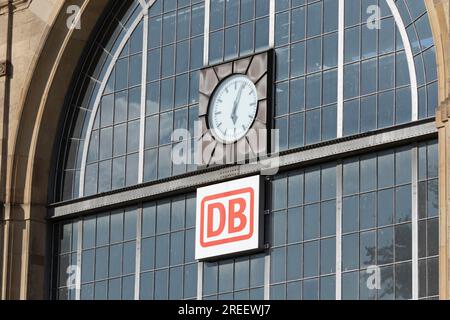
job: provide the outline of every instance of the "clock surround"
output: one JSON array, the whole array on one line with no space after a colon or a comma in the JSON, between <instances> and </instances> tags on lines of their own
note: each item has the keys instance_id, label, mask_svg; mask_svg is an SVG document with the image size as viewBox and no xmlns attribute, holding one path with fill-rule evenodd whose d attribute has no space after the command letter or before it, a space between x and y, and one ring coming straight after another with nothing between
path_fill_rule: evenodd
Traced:
<instances>
[{"instance_id":1,"label":"clock surround","mask_svg":"<svg viewBox=\"0 0 450 320\"><path fill-rule=\"evenodd\" d=\"M208 167L216 165L233 164L237 162L257 159L268 154L271 146L271 138L270 131L271 127L270 118L272 108L273 94L274 64L274 50L268 51L207 67L200 71L199 98L199 118L200 126L197 136L199 148L197 150L197 161L201 167ZM251 124L243 136L229 141L219 138L213 124L211 127L211 112L213 108L211 101L226 81L239 76L247 77L251 81L256 89L257 101L256 113ZM229 115L234 103L229 103L223 108L228 107L227 111Z\"/></svg>"}]
</instances>

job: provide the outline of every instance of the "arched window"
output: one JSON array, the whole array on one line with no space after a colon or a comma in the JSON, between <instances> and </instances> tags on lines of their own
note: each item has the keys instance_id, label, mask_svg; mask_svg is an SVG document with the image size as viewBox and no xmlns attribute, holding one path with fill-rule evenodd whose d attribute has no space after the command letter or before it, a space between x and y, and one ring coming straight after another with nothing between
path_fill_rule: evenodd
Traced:
<instances>
[{"instance_id":1,"label":"arched window","mask_svg":"<svg viewBox=\"0 0 450 320\"><path fill-rule=\"evenodd\" d=\"M135 0L121 5L123 9L114 16L107 19L109 24L98 36L90 53L95 66L85 65L77 82L79 86L71 102L72 117L67 120L67 142L62 147L62 153L65 158L59 181L61 200L67 200L106 192L191 171L193 166L172 166L170 161L173 142L171 135L174 128L192 129L198 112L198 70L202 67L204 8L203 1L157 1L150 1L144 6ZM110 39L104 36L111 33Z\"/></svg>"},{"instance_id":2,"label":"arched window","mask_svg":"<svg viewBox=\"0 0 450 320\"><path fill-rule=\"evenodd\" d=\"M359 299L422 299L438 297L438 274L437 145L433 120L437 103L437 70L435 52L425 1L420 0L131 0L112 4L92 39L70 97L61 145L53 212L58 221L54 226L54 250L53 297L64 299ZM252 55L268 50L275 52L273 92L274 102L268 115L270 127L278 131L279 141L274 141L279 161L279 172L266 180L265 250L252 254L210 262L194 260L196 205L195 188L260 172L258 167L231 164L227 167L199 167L191 162L179 164L172 161L173 148L188 140L191 144L196 140L195 125L198 116L200 69ZM171 136L175 129L186 129L189 133L184 142Z\"/></svg>"}]
</instances>

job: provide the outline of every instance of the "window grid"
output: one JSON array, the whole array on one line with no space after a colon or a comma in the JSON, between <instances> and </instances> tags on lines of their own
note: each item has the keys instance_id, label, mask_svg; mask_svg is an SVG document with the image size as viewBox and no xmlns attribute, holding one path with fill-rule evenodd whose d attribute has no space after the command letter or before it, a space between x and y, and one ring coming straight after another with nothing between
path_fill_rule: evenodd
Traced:
<instances>
[{"instance_id":1,"label":"window grid","mask_svg":"<svg viewBox=\"0 0 450 320\"><path fill-rule=\"evenodd\" d=\"M368 28L365 23L345 29L344 96L344 135L350 135L403 123L411 121L411 93L409 73L406 56L398 29L392 15L381 18L381 30L371 31L376 33L376 48L372 48L373 52L364 53L362 32ZM357 29L358 46L353 54L350 45L355 43L353 31ZM382 35L390 34L392 38L387 38L391 44L385 44Z\"/></svg>"},{"instance_id":2,"label":"window grid","mask_svg":"<svg viewBox=\"0 0 450 320\"><path fill-rule=\"evenodd\" d=\"M336 163L332 164L282 175L274 179L272 183L271 256L270 299L301 299L310 300L335 298L336 228Z\"/></svg>"},{"instance_id":3,"label":"window grid","mask_svg":"<svg viewBox=\"0 0 450 320\"><path fill-rule=\"evenodd\" d=\"M203 39L204 5L203 1L195 0L191 6L174 8L163 13L159 11L153 12L149 24L149 42L147 80L147 88L144 167L144 182L152 181L195 170L197 166L190 164L171 164L172 150L174 146L190 146L191 154L189 155L185 152L181 155L186 159L193 156L193 144L195 140L194 123L198 116L198 92L199 70L203 64ZM189 130L189 136L172 137L172 130L181 129Z\"/></svg>"},{"instance_id":4,"label":"window grid","mask_svg":"<svg viewBox=\"0 0 450 320\"><path fill-rule=\"evenodd\" d=\"M412 295L412 251L413 241L419 241L419 299L434 299L438 297L438 263L437 160L437 141L430 141L342 160L343 177L342 238L336 240L336 217L337 171L341 167L334 162L278 174L271 182L271 210L270 221L266 226L266 236L271 246L269 250L271 264L270 283L265 283L265 253L212 262L203 262L203 299L263 299L266 284L270 289L270 299L335 299L336 261L342 259L342 299L410 299ZM56 296L61 299L76 299L76 292L67 281L74 270L66 268L77 263L77 254L81 254L81 299L134 299L134 282L136 270L140 270L140 299L196 299L198 263L194 259L195 217L195 194L146 203L142 205L56 224L57 249ZM419 232L417 240L412 240L412 148L418 149L418 184ZM379 267L381 284L379 290L368 289L367 284L372 271L371 266ZM141 221L141 250L136 249L138 220ZM342 256L336 260L336 241L342 243ZM80 231L82 249L78 251ZM140 260L140 268L136 268L135 262Z\"/></svg>"},{"instance_id":5,"label":"window grid","mask_svg":"<svg viewBox=\"0 0 450 320\"><path fill-rule=\"evenodd\" d=\"M275 36L278 61L291 61L285 65L278 63L276 85L276 108L274 116L274 127L280 130L280 151L336 138L336 91L334 87L337 75L336 62L327 63L326 53L337 50L337 1L276 1ZM145 149L144 154L144 181L152 181L195 170L195 165L175 165L163 160L171 157L173 146L184 147L182 158L193 157L193 147L190 155L186 152L195 140L193 124L198 112L196 89L198 78L197 70L201 67L203 50L186 55L189 67L177 71L177 53L203 46L204 3L200 0L156 2L150 8L148 83L146 91L147 100ZM348 42L357 44L357 58L345 61L347 87L357 83L357 92L347 97L344 103L344 134L349 135L409 121L410 90L403 46L392 15L385 0L357 0L346 6L344 31L351 40L350 34L357 33L359 41ZM85 196L137 184L138 172L132 169L136 162L139 166L139 154L128 150L122 155L125 144L118 143L119 154L103 158L98 164L91 161L80 171L86 124L102 79L112 58L112 54L139 13L141 8L138 1L134 0L123 7L117 18L121 23L117 38L99 40L100 50L99 62L77 90L82 92L72 104L78 108L67 150L66 159L60 183L64 201L78 197L80 178L86 180ZM437 93L436 63L431 31L425 6L422 1L410 2L399 0L396 4L406 27L413 51L418 82L419 118L433 116ZM242 27L247 21L268 20L270 1L265 0L257 5L253 0L213 0L211 4L210 36L229 29ZM381 31L374 30L375 55L366 43L368 54L364 55L365 28L365 7L371 4L379 4L382 14ZM136 136L137 119L126 124L119 121L113 129L106 127L92 132L92 149L98 146L106 149L98 139L101 132L109 147L110 137L116 130L118 138L124 131ZM379 75L370 81L363 75L372 69L379 69L390 65L395 66L391 75L395 80L390 88L382 88L379 83L384 83ZM133 47L140 42L130 41L121 54L117 68L127 59L137 61ZM190 128L190 137L177 137L171 142L170 130L178 127ZM308 52L320 47L320 54L309 55L318 59L318 65L308 69ZM301 56L303 72L295 71L295 56ZM390 34L390 45L381 52L384 34ZM111 93L115 80L113 75L104 93ZM139 88L131 86L130 96L137 96ZM173 56L173 63L163 63L166 56ZM151 26L159 21L160 25L159 34ZM160 50L159 58L155 60L150 54ZM345 54L351 58L351 46L347 46ZM151 67L153 61L157 61L156 73ZM211 38L211 48L218 47ZM237 48L240 55L244 54L242 48ZM157 45L151 45L156 35ZM305 33L300 38L295 32ZM86 171L85 177L80 177L80 173ZM164 100L170 100L167 107Z\"/></svg>"},{"instance_id":6,"label":"window grid","mask_svg":"<svg viewBox=\"0 0 450 320\"><path fill-rule=\"evenodd\" d=\"M105 26L105 32L100 33L93 46L90 50L94 63L90 64L85 64L77 82L76 87L70 101L70 112L65 121L67 123L64 134L65 138L61 144L61 156L63 157L62 166L58 168L59 175L57 183L58 189L56 194L59 198L54 200L68 200L80 197L79 192L80 174L82 163L82 157L90 116L94 107L94 103L100 89L101 81L106 81L104 77L115 52L116 52L120 43L141 12L141 7L138 0L118 2L111 11L111 15L109 18L110 24ZM106 34L112 34L112 37L105 37Z\"/></svg>"},{"instance_id":7,"label":"window grid","mask_svg":"<svg viewBox=\"0 0 450 320\"><path fill-rule=\"evenodd\" d=\"M343 230L342 299L410 299L412 295L412 251L411 172L411 148L407 147L344 161ZM376 290L369 286L375 284L370 276L380 271L380 289ZM345 184L356 185L356 189L349 192L345 191ZM355 199L355 209L351 206ZM370 269L374 266L380 269ZM357 224L352 225L355 219Z\"/></svg>"},{"instance_id":8,"label":"window grid","mask_svg":"<svg viewBox=\"0 0 450 320\"><path fill-rule=\"evenodd\" d=\"M223 260L216 262L207 262L203 263L203 300L264 300L264 253L251 256L233 259Z\"/></svg>"},{"instance_id":9,"label":"window grid","mask_svg":"<svg viewBox=\"0 0 450 320\"><path fill-rule=\"evenodd\" d=\"M197 295L197 263L194 259L195 217L195 196L184 196L165 201L161 201L144 205L143 214L142 234L140 299L153 299L157 300L166 299L195 299ZM167 249L160 252L159 245L167 241ZM166 285L161 287L164 281Z\"/></svg>"},{"instance_id":10,"label":"window grid","mask_svg":"<svg viewBox=\"0 0 450 320\"><path fill-rule=\"evenodd\" d=\"M71 282L65 275L68 274L73 274L73 269L69 267L72 266L77 265L78 234L78 221L72 222L68 222L54 225L53 229L54 233L59 241L57 259L57 265L56 270L58 270L56 280L58 290L55 295L59 300L76 300L76 290L71 286L76 283L74 278Z\"/></svg>"},{"instance_id":11,"label":"window grid","mask_svg":"<svg viewBox=\"0 0 450 320\"><path fill-rule=\"evenodd\" d=\"M366 1L356 0L345 7L345 17L344 26L345 40L344 84L345 93L343 125L344 135L356 134L411 121L411 90L406 56L396 24L385 0L370 0ZM289 97L289 82L277 85L277 98L275 110L275 128L280 129L280 151L335 138L336 134L336 116L335 106L331 103L322 102L322 106L328 106L323 110L310 111L310 116L305 118L303 102L300 112ZM278 61L288 61L293 65L293 55L289 46L282 47L282 44L289 43L292 33L289 29L293 25L293 16L302 16L304 27L303 32L307 32L308 26L307 17L309 7L322 5L322 18L327 14L326 8L336 4L329 1L310 2L298 1L281 1L276 3L277 8L275 37ZM424 82L425 74L421 53L415 50L416 65L419 80L419 115L421 119L434 115L434 110L427 113L427 107L430 111L436 104L436 87L435 62L428 58L430 62L425 69L429 70L428 96ZM374 29L374 41L367 42L371 36L365 20L371 16L364 10L371 4L379 5L381 10L381 30ZM419 3L422 10L416 19L421 22L422 34L429 37L422 40L424 50L430 50L427 56L433 56L433 50L431 33L424 5ZM277 65L277 81L294 76L289 74L289 67ZM389 71L381 73L379 69L389 67L393 70L391 75L392 83L389 88L383 88L386 82L381 78ZM337 16L333 19L324 19L330 26L326 31L324 23L322 36L331 35L333 31L333 23L337 23ZM323 89L318 98L325 100L326 94L332 91ZM327 51L323 49L325 43L323 40L321 53L314 56L321 57ZM415 32L415 24L409 23L410 34ZM355 58L351 56L352 47L357 50ZM318 86L325 86L325 80L318 82ZM369 73L374 75L373 79L363 73ZM350 95L350 89L357 89ZM386 46L386 40L390 40L390 44ZM295 110L287 110L291 100L290 108ZM330 73L329 78L336 78ZM305 93L301 100L306 100ZM329 12L337 13L336 9ZM374 51L370 48L375 45ZM305 87L304 83L298 86Z\"/></svg>"},{"instance_id":12,"label":"window grid","mask_svg":"<svg viewBox=\"0 0 450 320\"><path fill-rule=\"evenodd\" d=\"M210 22L209 45L209 63L214 64L228 60L230 60L268 49L269 45L269 10L270 0L211 0Z\"/></svg>"},{"instance_id":13,"label":"window grid","mask_svg":"<svg viewBox=\"0 0 450 320\"><path fill-rule=\"evenodd\" d=\"M180 127L189 128L193 137L193 122L197 117L197 100L192 91L198 81L197 69L201 67L203 59L199 59L200 63L191 61L195 55L190 53L188 70L178 71L177 66L177 46L187 44L191 49L196 41L203 46L203 26L199 27L199 34L193 31L193 22L189 28L189 35L185 35L178 38L176 23L174 23L174 40L163 40L166 34L161 26L160 41L156 47L149 46L149 62L151 52L158 50L162 51L166 48L173 46L173 72L164 73L163 54L160 54L158 71L160 75L157 79L147 79L146 124L146 142L156 136L157 144L145 147L145 181L151 181L196 169L192 167L160 167L171 154L172 147L178 143L186 143L185 137L178 141L167 140L167 136L161 133L164 127L159 124L171 122L172 128L178 128L178 119L185 119ZM289 90L292 94L294 86L302 82L305 88L308 78L318 77L321 87L325 87L325 74L333 80L333 75L336 71L336 64L325 65L326 39L337 38L337 28L326 27L325 22L320 27L320 34L308 35L308 20L304 19L305 36L299 40L293 37L291 28L295 9L297 14L303 10L306 18L311 7L319 7L322 17L326 15L326 5L331 5L335 0L314 1L292 0L276 0L276 21L282 21L282 17L287 16L288 26L287 42L280 36L275 35L276 46L278 60L290 61L287 67L277 66L277 73L276 85L278 98L283 97L283 89L287 91L286 104L288 110L274 115L276 129L281 127L281 150L297 147L308 143L306 130L307 124L301 128L301 141L297 141L300 129L294 125L301 120L304 124L307 111L303 110L295 110L296 106L292 103ZM437 282L438 255L436 238L438 233L437 192L437 170L436 155L437 151L436 142L419 143L419 249L419 299L434 299L438 297ZM437 105L436 99L437 93L437 84L436 65L434 57L434 47L432 43L431 32L425 7L422 1L410 2L403 0L397 0L396 4L405 23L413 51L419 86L419 118L434 116L433 106ZM70 131L79 132L70 138L64 170L63 192L65 200L78 197L78 186L80 175L81 155L86 132L82 129L86 124L93 105L100 81L103 77L113 52L126 32L123 32L103 46L99 46L104 55L99 58L100 62L93 72L86 77L86 81L78 86L83 86L83 92L90 93L74 98L77 111L81 116L76 115L77 119ZM404 49L397 31L397 26L394 21L393 26L394 32L393 49L373 56L362 56L362 37L359 44L359 56L354 60L345 61L344 69L357 65L360 84L357 95L344 100L346 104L357 101L358 108L362 108L362 102L373 98L377 108L381 107L380 95L393 93L392 99L394 103L398 98L397 92L404 94L410 92L409 82L397 81L398 74L396 66L393 70L394 84L393 88L381 89L377 86L375 92L363 93L362 88L364 81L362 74L362 65L377 60L376 67L380 63L379 61L392 56L395 66L404 59ZM236 289L233 281L233 288L220 289L220 280L222 269L227 270L231 268L234 275L237 265L246 261L250 264L253 260L258 261L264 255L257 255L250 258L246 257L213 263L205 263L203 271L204 299L249 298L260 298L264 291L262 285L250 285L245 289ZM98 245L96 244L83 249L81 253L84 261L92 257L94 262L93 279L82 279L81 298L103 298L108 286L118 286L121 291L118 297L122 299L134 298L134 271L119 276L95 278L97 252L102 253L110 250L111 244ZM279 298L294 296L291 292L296 292L296 298L309 298L302 295L301 287L312 288L318 292L313 298L332 298L327 294L318 294L332 292L330 284L335 282L335 276L334 272L321 275L315 276L272 282L272 273L270 284L270 297ZM62 234L65 242L69 236L71 244L69 249L66 245L59 244L63 248L58 254L58 283L57 296L66 299L75 299L76 295L75 290L68 288L64 274L64 270L70 261L71 265L76 264L77 256L76 238L78 221L55 224L56 233ZM212 46L218 45L222 49L221 57L216 62L234 58L246 54L239 45L239 40L237 46L237 52L226 56L223 42L228 30L240 29L246 24L252 24L253 32L253 41L256 41L255 30L256 21L262 24L269 20L265 10L256 13L258 9L253 3L253 20L232 22L227 23L228 10L234 0L212 0L212 2L223 3L222 25L212 28L209 36L220 35L221 41L212 42ZM192 271L194 276L197 277L197 265L195 261L177 263L141 270L141 283L152 283L152 287L156 288L155 279L157 278L156 273L163 274L162 278L167 277L167 297L163 294L162 298L179 297L179 292L171 293L169 281L173 270L173 277L179 276L181 268L181 277L186 280L186 269ZM193 21L194 7L202 12L203 7L202 0L192 0L191 7L188 0L172 1L156 1L149 11L150 23L154 20L161 19L175 15L174 21L178 21L178 15L191 10L190 16ZM127 140L124 145L126 153L104 157L101 161L89 159L87 169L96 167L98 179L106 177L98 172L101 164L109 162L109 174L110 184L103 185L100 180L96 181L92 191L85 192L85 195L100 193L115 188L113 179L117 176L112 169L114 161L128 156L133 157L139 153L134 152L128 153ZM398 298L408 298L409 292L402 292L401 288L394 288L397 281L404 272L408 273L411 268L411 258L403 258L398 261L394 257L394 262L382 264L382 279L390 272L393 286L390 290L395 297L398 292ZM309 143L336 138L335 133L325 133L325 129L330 131L330 126L325 123L325 112L329 112L326 117L331 118L335 111L335 99L324 105L326 92L320 91L321 106L311 108L308 112L316 112L321 123L318 130L318 135L322 138L313 137ZM187 99L177 106L174 100L171 106L161 112L162 104L162 83L172 82L172 99L176 100L176 84L178 79L188 79ZM362 228L359 224L357 233L351 231L343 232L343 237L357 236L359 241L367 234L373 232L375 239L375 243L378 243L378 233L391 228L393 238L392 242L395 253L395 229L410 228L410 221L394 222L389 224L367 228ZM399 183L389 187L381 187L371 191L359 191L343 195L344 202L356 199L359 215L361 211L361 203L365 197L375 194L377 199L380 193L391 192L395 195L397 190L403 190L411 187L411 181ZM290 211L299 210L335 201L335 199L320 199L307 204L289 204L289 196L286 197L287 204L272 211L272 227L281 223L274 217L285 215L287 220ZM100 107L92 133L95 141L95 136L100 136L100 132L110 130L114 131L115 127L126 127L135 122L139 122L139 118L131 117L108 124L102 125L102 107ZM358 263L358 267L353 267L347 270L342 269L343 283L351 283L355 279L357 285L356 294L360 298L364 297L364 293L360 291L360 283L367 281L367 275L362 267ZM336 241L334 235L327 235L306 240L289 242L272 245L271 254L277 250L286 254L290 247L307 245L320 241ZM314 40L320 42L320 70L308 69L307 64L308 41L311 44ZM128 92L123 90L135 91L140 90L140 76L138 85L128 83L129 88L115 89L114 84L121 79L115 77L116 69L110 78L104 94L105 97ZM167 237L170 244L172 235L184 232L184 237L187 241L187 233L193 233L193 226L185 229L171 229L153 236L144 236L139 240L153 242L156 248L156 238ZM303 45L303 74L294 74L290 57L294 58L294 48ZM139 14L138 1L129 1L135 4L130 6L121 21L125 31ZM130 38L119 58L118 62L125 62L129 65L131 60L135 60L140 53L133 49L132 38ZM392 15L384 0L360 0L364 3L372 2L380 4L382 11L382 23L392 21ZM212 290L205 295L205 289L208 284L205 277L205 272L215 273L217 280L210 280L210 284L216 281L216 291ZM355 22L348 22L346 17L345 31L350 33L350 30L359 29L359 35L364 27L362 20ZM286 179L286 184L297 175L305 175L307 170L303 170L298 172L276 177L273 183ZM362 118L358 116L358 128L347 131L347 135L371 130L373 125L364 128ZM246 3L252 3L254 0L236 0L235 3L239 2L238 9L238 17L241 17L241 7ZM147 132L147 126L154 129L152 119L157 119L158 126L156 134ZM113 244L120 246L123 255L123 246L127 245L132 246L136 239ZM185 300L197 297L191 291L186 296L184 287L181 294ZM155 298L155 293L143 292L141 287L140 297ZM100 214L93 218L86 218L82 220L84 230L84 222L92 219L97 220L103 218L106 214ZM119 187L136 184L134 180L129 181L124 177L123 182ZM343 285L343 298L353 297ZM359 173L366 157L360 157L358 159ZM99 157L102 143L97 141L97 157ZM157 100L152 100L152 88L157 92ZM285 26L276 22L276 30L282 30ZM420 174L420 167L428 167L424 175ZM321 245L317 244L318 256L321 256ZM307 98L305 93L302 99L305 108ZM380 127L376 116L374 119L376 128ZM112 138L112 152L114 152L114 133ZM178 200L169 200L170 207ZM377 34L377 51L379 44L380 36ZM283 272L287 275L288 269L287 263ZM336 125L334 121L331 131L335 130ZM166 122L159 117L167 116ZM148 66L147 75L152 75ZM159 201L149 205L157 206ZM121 288L132 288L132 290L122 290ZM378 298L386 298L390 295L382 297L380 293ZM358 261L360 260L360 253L358 248ZM360 19L364 11L358 15ZM154 161L146 161L153 157ZM345 164L352 161L346 159ZM151 32L149 28L149 36L151 39ZM126 113L132 112L127 108ZM164 143L160 143L163 136ZM253 274L249 270L249 277ZM379 76L376 80L379 85ZM86 268L83 262L81 267ZM214 11L213 4L210 9ZM319 207L318 212L323 211ZM98 228L96 223L94 229ZM165 24L161 20L161 25ZM373 157L378 158L378 154ZM274 264L275 259L271 259ZM405 284L407 289L409 284ZM140 91L138 95L140 100Z\"/></svg>"},{"instance_id":14,"label":"window grid","mask_svg":"<svg viewBox=\"0 0 450 320\"><path fill-rule=\"evenodd\" d=\"M403 44L396 24L385 0L379 0L363 1L364 5L360 7L361 1L357 0L346 6L345 35L345 67L346 71L353 69L353 80L347 75L343 75L346 87L353 87L358 91L345 98L344 111L344 135L349 135L395 125L411 121L411 104L410 85L407 62ZM417 47L418 38L415 32L414 25L411 21L406 27L413 50L418 81L419 107L419 118L433 117L437 102L433 100L433 90L435 90L436 75L430 75L428 85L425 85L424 66L421 52ZM379 4L381 12L380 30L370 30L366 25L365 19L361 19L365 14L366 4ZM406 25L411 18L406 19L407 9L399 6L400 0L396 4ZM428 44L422 49L433 51L431 35L431 30L429 30L429 38L422 40ZM422 10L416 21L427 19L426 10L421 1ZM436 68L435 62L430 64L426 70L432 70ZM390 79L381 79L392 70ZM427 86L430 99L427 106L427 95L426 88ZM430 29L428 21L424 21L426 28ZM386 83L390 83L388 88L383 88ZM358 13L358 6L363 10ZM364 67L368 68L364 75ZM370 79L370 73L375 76ZM348 21L356 18L356 21ZM367 39L364 38L364 31ZM372 37L372 41L367 42Z\"/></svg>"},{"instance_id":15,"label":"window grid","mask_svg":"<svg viewBox=\"0 0 450 320\"><path fill-rule=\"evenodd\" d=\"M80 300L131 300L135 299L135 280L136 270L140 270L139 299L195 299L197 294L197 263L194 256L195 220L195 196L187 195L168 200L146 203L141 206L112 211L82 218L82 231L81 266L79 277L81 277ZM60 300L76 299L75 281L71 281L71 276L76 275L78 244L78 231L78 220L55 224L56 238L58 248L57 261L57 289L55 296ZM141 235L141 250L136 247L137 239L138 218L142 218ZM167 247L160 247L161 240L165 240ZM136 269L136 263L140 260L140 269ZM140 259L135 259L140 253ZM181 248L181 252L176 250Z\"/></svg>"},{"instance_id":16,"label":"window grid","mask_svg":"<svg viewBox=\"0 0 450 320\"><path fill-rule=\"evenodd\" d=\"M323 1L293 2L291 7L288 1L276 2L275 35L275 43L277 58L274 127L280 130L280 150L285 150L336 138L337 96L337 60L338 50L337 17L337 2Z\"/></svg>"},{"instance_id":17,"label":"window grid","mask_svg":"<svg viewBox=\"0 0 450 320\"><path fill-rule=\"evenodd\" d=\"M434 117L438 105L437 96L438 98L436 57L431 28L424 2L422 1L407 2L403 0L396 0L396 4L404 22L412 47L415 63L418 82L419 106L419 118Z\"/></svg>"},{"instance_id":18,"label":"window grid","mask_svg":"<svg viewBox=\"0 0 450 320\"><path fill-rule=\"evenodd\" d=\"M81 300L103 300L108 299L115 300L119 299L128 300L134 300L135 274L136 250L136 239L137 207L132 207L124 210L118 210L105 214L100 214L96 216L83 219L83 237L81 265ZM104 228L109 229L104 232Z\"/></svg>"},{"instance_id":19,"label":"window grid","mask_svg":"<svg viewBox=\"0 0 450 320\"><path fill-rule=\"evenodd\" d=\"M139 133L140 121L141 95L142 49L142 29L143 25L141 21L122 52L123 57L118 60L108 82L97 113L91 135L87 158L85 184L84 192L86 196L134 185L138 182L137 172L139 152Z\"/></svg>"},{"instance_id":20,"label":"window grid","mask_svg":"<svg viewBox=\"0 0 450 320\"><path fill-rule=\"evenodd\" d=\"M418 148L419 178L419 242L419 299L439 299L439 282L438 278L439 272L439 222L438 199L438 144L434 141L419 144Z\"/></svg>"}]
</instances>

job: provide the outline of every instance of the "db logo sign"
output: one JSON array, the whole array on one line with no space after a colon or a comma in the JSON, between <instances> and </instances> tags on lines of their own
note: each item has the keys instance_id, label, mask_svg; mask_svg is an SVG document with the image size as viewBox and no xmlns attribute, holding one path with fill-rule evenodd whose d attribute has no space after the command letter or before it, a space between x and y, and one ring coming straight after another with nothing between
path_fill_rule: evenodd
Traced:
<instances>
[{"instance_id":1,"label":"db logo sign","mask_svg":"<svg viewBox=\"0 0 450 320\"><path fill-rule=\"evenodd\" d=\"M262 186L261 178L256 176L219 184L198 189L197 194L196 249L196 259L203 259L233 254L257 249L261 247L262 238L260 234L262 231L260 212L260 208L262 208L260 197Z\"/></svg>"}]
</instances>

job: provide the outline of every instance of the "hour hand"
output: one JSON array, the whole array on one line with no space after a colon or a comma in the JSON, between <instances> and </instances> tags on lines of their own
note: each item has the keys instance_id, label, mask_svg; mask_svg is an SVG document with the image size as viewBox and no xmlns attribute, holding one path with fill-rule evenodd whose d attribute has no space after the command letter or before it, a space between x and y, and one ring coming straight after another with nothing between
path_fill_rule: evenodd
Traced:
<instances>
[{"instance_id":1,"label":"hour hand","mask_svg":"<svg viewBox=\"0 0 450 320\"><path fill-rule=\"evenodd\" d=\"M231 114L231 118L234 124L236 124L238 118L236 114L237 107L239 102L235 101L233 107L232 113Z\"/></svg>"},{"instance_id":2,"label":"hour hand","mask_svg":"<svg viewBox=\"0 0 450 320\"><path fill-rule=\"evenodd\" d=\"M241 84L243 85L239 88L239 91L236 99L233 105L233 109L231 114L231 118L234 124L236 124L238 118L236 114L237 109L241 98L242 92L245 86L245 84Z\"/></svg>"}]
</instances>

